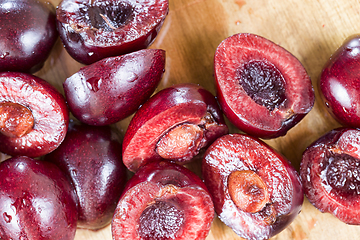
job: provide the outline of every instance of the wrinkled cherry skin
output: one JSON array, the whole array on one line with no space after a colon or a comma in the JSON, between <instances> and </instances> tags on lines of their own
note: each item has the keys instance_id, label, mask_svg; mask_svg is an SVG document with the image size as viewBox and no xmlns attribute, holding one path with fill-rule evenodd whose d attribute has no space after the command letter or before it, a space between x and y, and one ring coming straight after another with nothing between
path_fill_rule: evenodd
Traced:
<instances>
[{"instance_id":1,"label":"wrinkled cherry skin","mask_svg":"<svg viewBox=\"0 0 360 240\"><path fill-rule=\"evenodd\" d=\"M217 139L205 152L202 163L202 174L205 184L211 193L214 204L215 210L220 220L233 229L236 234L245 239L259 240L268 239L277 234L287 227L295 218L299 213L301 209L304 197L301 182L298 174L289 161L269 146L264 142L252 136L241 134L228 134ZM230 176L236 172L241 173L254 172L260 179L255 178L253 183L262 188L265 192L267 203L261 208L252 211L248 211L254 209L243 209L234 202L229 192L234 191ZM259 194L261 198L264 194Z\"/></svg>"},{"instance_id":2,"label":"wrinkled cherry skin","mask_svg":"<svg viewBox=\"0 0 360 240\"><path fill-rule=\"evenodd\" d=\"M40 0L0 0L0 20L1 24L0 39L2 43L0 46L0 71L15 71L33 73L41 69L45 61L48 57L58 37L58 33L56 27L55 7L49 2Z\"/></svg>"},{"instance_id":3,"label":"wrinkled cherry skin","mask_svg":"<svg viewBox=\"0 0 360 240\"><path fill-rule=\"evenodd\" d=\"M135 114L130 123L125 134L123 144L123 161L125 165L131 171L136 172L139 167L147 163L156 159L162 159L157 152L157 146L161 138L169 131L181 125L188 124L199 125L203 134L197 149L193 150L195 154L210 144L218 137L228 133L228 128L226 125L222 114L214 96L208 91L199 85L193 84L178 84L162 90L153 96L144 104L139 109ZM191 159L170 159L181 164L185 164L191 161Z\"/></svg>"},{"instance_id":4,"label":"wrinkled cherry skin","mask_svg":"<svg viewBox=\"0 0 360 240\"><path fill-rule=\"evenodd\" d=\"M158 49L146 49L120 56L106 58L80 69L77 73L66 79L63 86L68 105L70 110L77 119L87 124L101 126L115 123L133 114L138 108L142 104L148 99L155 90L162 78L165 68L165 51Z\"/></svg>"},{"instance_id":5,"label":"wrinkled cherry skin","mask_svg":"<svg viewBox=\"0 0 360 240\"><path fill-rule=\"evenodd\" d=\"M122 162L121 153L121 143L119 135L108 126L100 127L89 126L75 122L71 122L66 137L61 145L54 151L43 158L46 160L55 163L72 181L76 191L79 203L78 227L96 230L104 227L110 223L112 216L125 184L126 178L126 169Z\"/></svg>"},{"instance_id":6,"label":"wrinkled cherry skin","mask_svg":"<svg viewBox=\"0 0 360 240\"><path fill-rule=\"evenodd\" d=\"M93 17L85 16L87 12L90 12L90 6L89 1L85 0L76 1L74 0L63 0L59 5L57 9L57 27L62 41L69 54L76 60L85 64L90 64L107 57L121 55L146 48L154 41L159 32L168 13L168 0L149 0L151 1L137 0L126 1L120 0L102 0L92 1L91 8L95 9ZM101 19L104 18L111 21L112 15L118 16L125 13L118 13L122 11L127 13L128 9L116 8L116 6L124 4L132 10L127 15L126 19L121 19L125 22L115 22L117 26L106 29L100 26L94 26L89 20L89 18ZM114 6L114 13L110 10L107 14L101 9L101 5L105 5ZM99 13L102 13L102 18Z\"/></svg>"},{"instance_id":7,"label":"wrinkled cherry skin","mask_svg":"<svg viewBox=\"0 0 360 240\"><path fill-rule=\"evenodd\" d=\"M360 152L360 131L352 128L342 127L330 131L322 136L312 144L304 151L300 167L300 174L306 196L313 205L322 212L327 212L332 214L340 220L348 224L360 225L360 209L359 205L360 197Z\"/></svg>"},{"instance_id":8,"label":"wrinkled cherry skin","mask_svg":"<svg viewBox=\"0 0 360 240\"><path fill-rule=\"evenodd\" d=\"M360 128L360 84L359 80L360 76L360 35L356 35L348 38L332 55L325 65L322 71L321 76L318 82L322 100L330 113L341 124L349 127Z\"/></svg>"},{"instance_id":9,"label":"wrinkled cherry skin","mask_svg":"<svg viewBox=\"0 0 360 240\"><path fill-rule=\"evenodd\" d=\"M121 197L114 214L111 227L113 238L114 240L123 239L132 239L136 240L149 239L176 239L181 240L196 239L201 240L205 239L209 232L214 216L214 209L210 194L201 179L194 173L184 167L169 161L160 160L151 162L141 167L126 184L125 189ZM154 221L143 216L149 206L154 207L162 205L171 206L177 211L171 211L178 213L174 216L165 216L172 221L162 223L170 225L164 226ZM151 229L154 225L157 229L149 236L143 237L147 232L143 231ZM158 208L156 213L166 214L164 209ZM173 224L174 221L181 222L181 224ZM154 238L162 233L163 237ZM172 227L171 229L166 230L166 227ZM173 234L174 236L166 236L168 232L168 235ZM173 231L174 227L178 230ZM160 229L160 232L155 231Z\"/></svg>"},{"instance_id":10,"label":"wrinkled cherry skin","mask_svg":"<svg viewBox=\"0 0 360 240\"><path fill-rule=\"evenodd\" d=\"M75 193L73 187L60 169L55 165L51 163L32 159L32 158L22 156L8 159L0 164L0 239L17 239L46 240L50 239L71 240L75 238L77 215L77 202Z\"/></svg>"},{"instance_id":11,"label":"wrinkled cherry skin","mask_svg":"<svg viewBox=\"0 0 360 240\"><path fill-rule=\"evenodd\" d=\"M225 115L237 128L253 136L269 139L285 135L294 126L311 110L314 104L315 98L314 92L311 81L306 71L301 63L290 52L278 45L260 36L248 33L239 33L231 36L221 42L216 50L214 60L214 74L218 100ZM255 83L247 85L246 83L241 84L241 77L253 74L252 70L255 70L256 74L260 76L262 72L275 79L266 83L259 81ZM259 91L267 87L274 90L267 93L259 99L253 99L254 97L246 91L245 86L255 89L255 98ZM269 69L266 71L258 71L260 67L260 70ZM266 86L269 82L271 86Z\"/></svg>"},{"instance_id":12,"label":"wrinkled cherry skin","mask_svg":"<svg viewBox=\"0 0 360 240\"><path fill-rule=\"evenodd\" d=\"M0 73L0 103L6 102L17 103L29 109L33 116L34 120L34 125L30 132L20 137L11 137L0 134L0 151L9 155L14 156L25 155L31 157L37 157L42 156L52 151L58 147L65 137L68 128L69 118L69 112L64 97L54 87L44 80L35 76L26 73L10 72Z\"/></svg>"}]
</instances>

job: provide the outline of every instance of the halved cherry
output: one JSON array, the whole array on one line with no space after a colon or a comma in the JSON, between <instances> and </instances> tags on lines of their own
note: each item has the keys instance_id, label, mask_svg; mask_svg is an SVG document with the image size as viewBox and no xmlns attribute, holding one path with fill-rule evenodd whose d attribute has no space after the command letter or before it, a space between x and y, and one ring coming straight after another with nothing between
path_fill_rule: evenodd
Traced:
<instances>
[{"instance_id":1,"label":"halved cherry","mask_svg":"<svg viewBox=\"0 0 360 240\"><path fill-rule=\"evenodd\" d=\"M161 28L168 13L168 0L135 0L131 1L119 0L96 0L92 1L84 0L62 0L57 9L57 24L61 40L69 54L76 60L85 64L90 64L107 57L120 55L146 48L153 42Z\"/></svg>"},{"instance_id":2,"label":"halved cherry","mask_svg":"<svg viewBox=\"0 0 360 240\"><path fill-rule=\"evenodd\" d=\"M202 164L202 174L206 185L211 193L214 203L215 210L221 221L233 229L235 233L244 238L260 240L268 239L281 231L289 225L300 212L303 201L303 192L301 182L297 172L288 161L276 151L260 140L254 137L242 134L228 134L219 138L209 147L205 153Z\"/></svg>"},{"instance_id":3,"label":"halved cherry","mask_svg":"<svg viewBox=\"0 0 360 240\"><path fill-rule=\"evenodd\" d=\"M293 55L283 48L276 44L258 35L241 33L242 34L236 34L222 41L218 47L215 54L215 76L218 99L224 113L234 125L244 132L258 137L267 138L274 138L280 136L285 135L289 129L293 127L312 109L315 100L314 91L309 77L301 63Z\"/></svg>"},{"instance_id":4,"label":"halved cherry","mask_svg":"<svg viewBox=\"0 0 360 240\"><path fill-rule=\"evenodd\" d=\"M121 239L176 239L181 240L196 239L200 240L205 239L209 232L214 216L213 204L210 196L204 184L199 177L189 170L177 164L166 161L155 161L142 166L128 182L117 206L112 222L112 234L114 240Z\"/></svg>"},{"instance_id":5,"label":"halved cherry","mask_svg":"<svg viewBox=\"0 0 360 240\"><path fill-rule=\"evenodd\" d=\"M130 170L135 172L139 167L155 159L166 159L183 164L190 162L198 153L212 142L218 137L227 133L228 129L224 121L222 114L214 97L210 92L199 86L194 84L179 84L162 90L152 97L143 105L139 109L135 114L129 125L124 137L123 148L123 162Z\"/></svg>"},{"instance_id":6,"label":"halved cherry","mask_svg":"<svg viewBox=\"0 0 360 240\"><path fill-rule=\"evenodd\" d=\"M9 155L24 155L32 157L38 157L46 154L56 149L63 140L67 131L69 119L69 115L66 103L64 97L51 85L44 80L30 74L11 72L0 73L0 151Z\"/></svg>"},{"instance_id":7,"label":"halved cherry","mask_svg":"<svg viewBox=\"0 0 360 240\"><path fill-rule=\"evenodd\" d=\"M337 128L325 134L313 143L304 151L300 168L300 174L306 196L312 204L322 212L328 212L332 214L340 220L348 224L360 225L360 208L359 204L360 198L360 132L358 129L346 128Z\"/></svg>"}]
</instances>

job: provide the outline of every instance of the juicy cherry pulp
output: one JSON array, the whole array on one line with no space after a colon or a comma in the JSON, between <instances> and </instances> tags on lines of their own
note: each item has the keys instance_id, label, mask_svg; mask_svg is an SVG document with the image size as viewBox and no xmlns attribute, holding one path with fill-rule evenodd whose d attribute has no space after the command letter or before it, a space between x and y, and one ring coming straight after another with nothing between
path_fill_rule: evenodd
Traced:
<instances>
[{"instance_id":1,"label":"juicy cherry pulp","mask_svg":"<svg viewBox=\"0 0 360 240\"><path fill-rule=\"evenodd\" d=\"M344 153L338 154L334 153L336 154L332 154L325 159L322 170L325 172L325 181L332 187L334 192L336 192L336 195L342 196L344 198L349 198L356 197L360 195L360 159Z\"/></svg>"},{"instance_id":2,"label":"juicy cherry pulp","mask_svg":"<svg viewBox=\"0 0 360 240\"><path fill-rule=\"evenodd\" d=\"M9 155L14 156L25 155L31 157L37 157L42 156L52 151L58 147L65 137L68 128L69 114L65 99L61 93L46 81L33 75L24 73L14 72L1 72L0 77L0 151Z\"/></svg>"}]
</instances>

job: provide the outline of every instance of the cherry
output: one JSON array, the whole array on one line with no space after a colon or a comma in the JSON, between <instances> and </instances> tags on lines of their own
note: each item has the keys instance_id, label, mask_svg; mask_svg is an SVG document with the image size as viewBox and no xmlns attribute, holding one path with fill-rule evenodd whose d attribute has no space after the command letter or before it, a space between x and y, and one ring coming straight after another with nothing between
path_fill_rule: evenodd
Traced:
<instances>
[{"instance_id":1,"label":"cherry","mask_svg":"<svg viewBox=\"0 0 360 240\"><path fill-rule=\"evenodd\" d=\"M174 163L162 160L163 161L154 161L142 166L128 182L117 206L112 222L112 234L114 240L121 239L196 239L205 239L209 232L214 216L213 204L210 196L204 184L199 177L189 170L184 167Z\"/></svg>"},{"instance_id":2,"label":"cherry","mask_svg":"<svg viewBox=\"0 0 360 240\"><path fill-rule=\"evenodd\" d=\"M179 84L162 90L149 99L146 103L141 106L132 119L128 127L124 137L123 148L123 162L128 169L134 172L141 166L156 159L167 159L181 164L185 164L191 162L195 156L199 154L201 150L205 148L218 137L229 132L214 96L210 92L198 85L192 84Z\"/></svg>"},{"instance_id":3,"label":"cherry","mask_svg":"<svg viewBox=\"0 0 360 240\"><path fill-rule=\"evenodd\" d=\"M72 180L79 201L78 218L78 227L96 230L104 227L110 223L117 203L119 199L126 181L126 169L122 162L121 153L121 144L120 137L117 132L108 126L98 127L90 126L73 121L69 125L69 130L62 144L55 150L43 158L46 160L54 163Z\"/></svg>"},{"instance_id":4,"label":"cherry","mask_svg":"<svg viewBox=\"0 0 360 240\"><path fill-rule=\"evenodd\" d=\"M332 214L340 220L348 224L360 225L360 208L358 204L360 197L360 156L358 151L360 148L360 132L358 129L346 128L337 128L326 133L314 142L304 151L300 167L300 174L304 188L305 195L314 206L322 212L328 212Z\"/></svg>"},{"instance_id":5,"label":"cherry","mask_svg":"<svg viewBox=\"0 0 360 240\"><path fill-rule=\"evenodd\" d=\"M39 70L43 67L45 61L48 57L58 37L58 33L56 29L56 21L55 8L51 3L40 0L0 0L0 20L1 24L0 39L2 43L0 46L0 72L7 71L15 71L33 73Z\"/></svg>"},{"instance_id":6,"label":"cherry","mask_svg":"<svg viewBox=\"0 0 360 240\"><path fill-rule=\"evenodd\" d=\"M0 74L0 151L9 155L15 156L24 155L31 157L38 157L46 154L52 151L58 147L65 137L68 128L69 114L64 97L51 85L44 80L35 76L26 73L10 72L4 72Z\"/></svg>"},{"instance_id":7,"label":"cherry","mask_svg":"<svg viewBox=\"0 0 360 240\"><path fill-rule=\"evenodd\" d=\"M359 79L360 75L359 71L360 57L360 35L356 35L347 39L332 55L323 68L319 82L319 89L321 94L321 98L331 115L342 125L356 128L360 127L360 97L359 92L360 86Z\"/></svg>"},{"instance_id":8,"label":"cherry","mask_svg":"<svg viewBox=\"0 0 360 240\"><path fill-rule=\"evenodd\" d=\"M62 171L55 165L51 163L32 159L24 156L10 158L0 164L0 239L31 239L44 240L48 239L71 240L75 237L77 214L77 200L74 189Z\"/></svg>"},{"instance_id":9,"label":"cherry","mask_svg":"<svg viewBox=\"0 0 360 240\"><path fill-rule=\"evenodd\" d=\"M266 39L257 35L245 33L240 33L229 37L220 43L215 54L215 76L218 99L224 113L233 124L241 130L252 135L263 138L274 138L285 135L287 131L293 127L312 109L315 100L314 91L309 77L301 63L290 53L285 49Z\"/></svg>"},{"instance_id":10,"label":"cherry","mask_svg":"<svg viewBox=\"0 0 360 240\"><path fill-rule=\"evenodd\" d=\"M254 137L247 135L236 133L225 135L219 138L206 150L202 163L202 174L205 183L211 193L214 204L215 210L220 220L233 229L236 234L245 239L269 239L284 229L293 221L300 211L304 197L301 182L298 174L288 160L287 160L264 142Z\"/></svg>"},{"instance_id":11,"label":"cherry","mask_svg":"<svg viewBox=\"0 0 360 240\"><path fill-rule=\"evenodd\" d=\"M107 57L121 55L146 48L153 42L161 28L164 21L168 13L168 0L152 0L148 1L140 0L127 1L121 0L96 0L92 1L82 0L62 0L57 9L57 24L61 40L69 54L76 60L85 64L90 64Z\"/></svg>"},{"instance_id":12,"label":"cherry","mask_svg":"<svg viewBox=\"0 0 360 240\"><path fill-rule=\"evenodd\" d=\"M70 110L77 119L87 124L100 126L115 123L133 114L138 108L142 104L148 99L155 90L159 83L165 70L165 51L158 49L146 49L120 56L106 58L82 68L73 75L67 78L63 86L65 94Z\"/></svg>"}]
</instances>

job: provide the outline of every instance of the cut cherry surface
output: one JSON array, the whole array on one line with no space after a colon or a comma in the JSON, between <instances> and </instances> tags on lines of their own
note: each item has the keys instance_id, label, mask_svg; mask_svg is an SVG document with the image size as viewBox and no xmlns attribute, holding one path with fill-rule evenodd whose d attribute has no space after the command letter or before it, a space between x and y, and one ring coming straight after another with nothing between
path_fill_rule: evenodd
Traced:
<instances>
[{"instance_id":1,"label":"cut cherry surface","mask_svg":"<svg viewBox=\"0 0 360 240\"><path fill-rule=\"evenodd\" d=\"M319 82L319 88L322 99L329 111L336 120L343 125L356 128L360 127L360 84L359 80L360 76L360 34L349 38L339 47L324 66Z\"/></svg>"},{"instance_id":2,"label":"cut cherry surface","mask_svg":"<svg viewBox=\"0 0 360 240\"><path fill-rule=\"evenodd\" d=\"M199 177L189 170L177 164L166 161L155 161L142 166L128 182L117 206L112 222L112 234L114 240L123 239L185 239L205 239L209 232L214 216L214 210L211 198L204 184Z\"/></svg>"},{"instance_id":3,"label":"cut cherry surface","mask_svg":"<svg viewBox=\"0 0 360 240\"><path fill-rule=\"evenodd\" d=\"M155 159L168 159L183 164L190 162L201 150L212 142L218 137L227 133L228 129L225 123L221 112L213 95L202 87L194 84L179 84L162 90L148 100L135 114L129 125L124 137L123 148L123 162L128 169L135 172L139 167Z\"/></svg>"},{"instance_id":4,"label":"cut cherry surface","mask_svg":"<svg viewBox=\"0 0 360 240\"><path fill-rule=\"evenodd\" d=\"M28 157L21 156L8 159L0 164L0 239L29 239L46 240L51 239L68 240L72 240L75 236L77 216L77 202L75 192L73 187L60 169L55 165L51 163L32 159Z\"/></svg>"},{"instance_id":5,"label":"cut cherry surface","mask_svg":"<svg viewBox=\"0 0 360 240\"><path fill-rule=\"evenodd\" d=\"M13 72L0 73L0 151L9 155L15 156L24 155L31 157L38 157L46 154L56 149L63 140L67 132L69 117L67 106L64 97L52 86L44 80L30 74Z\"/></svg>"},{"instance_id":6,"label":"cut cherry surface","mask_svg":"<svg viewBox=\"0 0 360 240\"><path fill-rule=\"evenodd\" d=\"M1 43L0 48L0 71L15 71L32 73L41 69L58 37L58 33L56 29L56 18L54 6L49 2L38 0L0 0L0 20L1 24L0 39Z\"/></svg>"},{"instance_id":7,"label":"cut cherry surface","mask_svg":"<svg viewBox=\"0 0 360 240\"><path fill-rule=\"evenodd\" d=\"M168 0L152 0L148 1L140 0L133 0L129 1L119 0L98 0L92 1L82 0L78 1L72 0L63 0L59 5L57 11L57 25L61 39L66 49L73 58L78 61L85 64L91 64L105 57L116 56L147 48L155 39L168 13Z\"/></svg>"},{"instance_id":8,"label":"cut cherry surface","mask_svg":"<svg viewBox=\"0 0 360 240\"><path fill-rule=\"evenodd\" d=\"M95 230L104 227L110 223L117 203L124 187L126 179L126 169L122 162L121 153L121 143L118 134L108 126L98 127L71 122L66 137L61 145L53 152L45 156L45 160L55 163L72 181L76 191L79 201L78 214L78 227Z\"/></svg>"},{"instance_id":9,"label":"cut cherry surface","mask_svg":"<svg viewBox=\"0 0 360 240\"><path fill-rule=\"evenodd\" d=\"M64 89L68 104L71 111L76 118L85 123L91 125L108 125L119 121L133 114L138 108L142 104L148 99L155 90L159 83L165 70L165 51L157 49L146 49L121 56L107 58L82 68L76 73L67 79L64 84Z\"/></svg>"},{"instance_id":10,"label":"cut cherry surface","mask_svg":"<svg viewBox=\"0 0 360 240\"><path fill-rule=\"evenodd\" d=\"M348 224L360 225L360 209L359 205L360 197L360 156L359 152L360 146L360 130L349 128L337 128L325 134L309 146L304 152L300 168L300 174L304 187L305 195L314 206L322 212L329 212L342 221Z\"/></svg>"},{"instance_id":11,"label":"cut cherry surface","mask_svg":"<svg viewBox=\"0 0 360 240\"><path fill-rule=\"evenodd\" d=\"M225 224L233 229L236 234L245 239L268 239L281 231L285 228L293 221L300 211L303 201L303 192L301 182L297 172L287 160L273 149L257 138L241 134L228 134L219 138L209 147L205 153L202 164L202 174L206 185L213 198L215 210L219 217Z\"/></svg>"},{"instance_id":12,"label":"cut cherry surface","mask_svg":"<svg viewBox=\"0 0 360 240\"><path fill-rule=\"evenodd\" d=\"M293 55L283 48L264 38L253 34L240 33L232 36L224 40L218 47L215 54L215 76L218 99L224 113L235 126L245 132L258 137L267 138L275 138L286 134L288 130L294 126L312 109L315 99L314 93L310 79L303 66Z\"/></svg>"}]
</instances>

